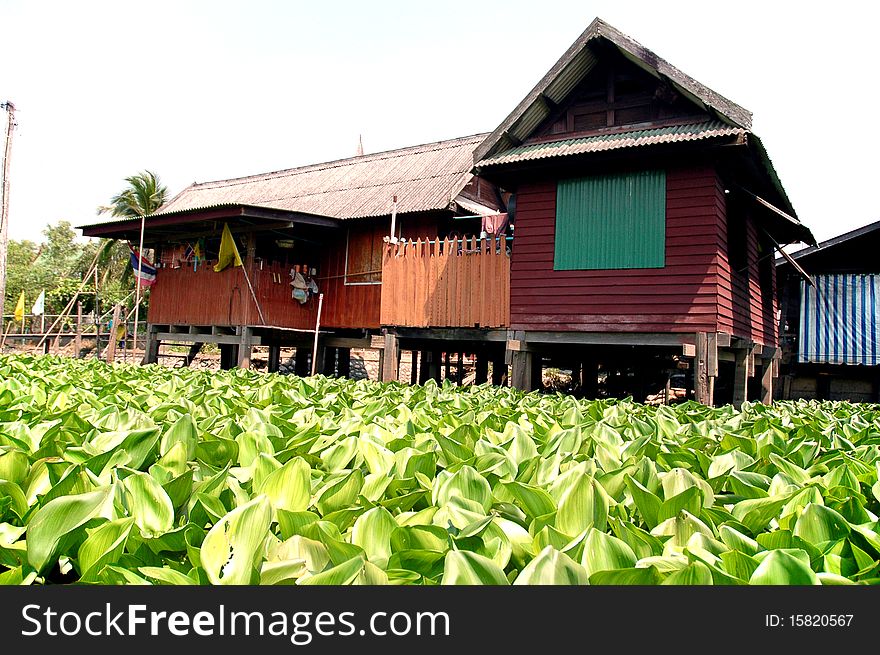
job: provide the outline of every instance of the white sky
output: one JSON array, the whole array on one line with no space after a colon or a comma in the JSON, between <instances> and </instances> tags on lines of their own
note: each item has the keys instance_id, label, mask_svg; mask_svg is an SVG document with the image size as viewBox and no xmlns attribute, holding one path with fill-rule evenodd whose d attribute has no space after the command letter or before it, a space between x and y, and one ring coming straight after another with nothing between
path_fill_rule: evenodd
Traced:
<instances>
[{"instance_id":1,"label":"white sky","mask_svg":"<svg viewBox=\"0 0 880 655\"><path fill-rule=\"evenodd\" d=\"M78 225L95 219L95 209L124 187L124 178L146 168L159 174L172 196L192 182L252 174L352 156L360 133L367 153L493 130L597 15L690 75L754 113L754 130L763 140L799 216L821 240L880 219L878 202L880 129L872 124L880 101L875 49L880 5L866 1L810 2L558 1L517 0L320 2L228 1L72 2L0 0L0 101L11 100L18 110L11 162L10 238L38 239L45 224L65 218Z\"/></svg>"}]
</instances>

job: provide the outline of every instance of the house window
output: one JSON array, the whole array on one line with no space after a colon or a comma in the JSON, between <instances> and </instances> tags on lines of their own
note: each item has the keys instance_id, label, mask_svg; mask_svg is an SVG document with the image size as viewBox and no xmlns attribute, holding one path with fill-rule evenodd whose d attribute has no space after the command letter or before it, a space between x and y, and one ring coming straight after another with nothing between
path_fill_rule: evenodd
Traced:
<instances>
[{"instance_id":1,"label":"house window","mask_svg":"<svg viewBox=\"0 0 880 655\"><path fill-rule=\"evenodd\" d=\"M345 270L344 281L346 285L381 284L382 274L383 237L386 236L387 230L383 225L363 225L359 226L353 226L347 231Z\"/></svg>"},{"instance_id":2,"label":"house window","mask_svg":"<svg viewBox=\"0 0 880 655\"><path fill-rule=\"evenodd\" d=\"M557 188L554 270L576 270L662 268L665 264L666 186L665 170L586 177L559 181Z\"/></svg>"}]
</instances>

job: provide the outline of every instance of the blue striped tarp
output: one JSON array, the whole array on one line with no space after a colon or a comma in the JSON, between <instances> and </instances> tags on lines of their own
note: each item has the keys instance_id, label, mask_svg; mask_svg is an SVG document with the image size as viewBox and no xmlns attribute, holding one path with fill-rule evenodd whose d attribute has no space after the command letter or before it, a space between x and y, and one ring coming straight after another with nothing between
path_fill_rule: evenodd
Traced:
<instances>
[{"instance_id":1,"label":"blue striped tarp","mask_svg":"<svg viewBox=\"0 0 880 655\"><path fill-rule=\"evenodd\" d=\"M880 275L814 275L815 287L810 287L801 281L801 302L798 361L804 363L816 363L878 365L878 343L880 336Z\"/></svg>"}]
</instances>

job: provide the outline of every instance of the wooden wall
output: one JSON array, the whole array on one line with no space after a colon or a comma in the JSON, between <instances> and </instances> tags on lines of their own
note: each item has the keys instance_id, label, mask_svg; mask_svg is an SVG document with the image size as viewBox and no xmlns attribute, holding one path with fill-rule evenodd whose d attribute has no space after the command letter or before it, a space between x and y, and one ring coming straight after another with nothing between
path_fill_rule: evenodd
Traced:
<instances>
[{"instance_id":1,"label":"wooden wall","mask_svg":"<svg viewBox=\"0 0 880 655\"><path fill-rule=\"evenodd\" d=\"M773 292L762 295L758 256L758 229L751 215L732 225L746 231L748 270L745 274L731 273L727 255L727 221L724 189L713 167L709 164L667 169L666 244L664 269L553 271L556 197L556 180L521 185L518 189L516 231L511 264L511 329L520 330L611 332L672 332L721 331L769 345L776 344L775 299Z\"/></svg>"},{"instance_id":2,"label":"wooden wall","mask_svg":"<svg viewBox=\"0 0 880 655\"><path fill-rule=\"evenodd\" d=\"M383 288L381 308L382 325L414 327L447 327L492 328L509 326L509 294L510 262L504 240L471 238L419 241L401 245L386 244L383 265Z\"/></svg>"},{"instance_id":3,"label":"wooden wall","mask_svg":"<svg viewBox=\"0 0 880 655\"><path fill-rule=\"evenodd\" d=\"M555 225L556 181L520 186L517 199L516 237L513 248L511 278L511 328L517 330L607 331L612 332L680 332L715 331L717 324L717 253L719 249L714 171L707 167L667 170L667 204L665 269L553 271Z\"/></svg>"},{"instance_id":4,"label":"wooden wall","mask_svg":"<svg viewBox=\"0 0 880 655\"><path fill-rule=\"evenodd\" d=\"M722 244L718 259L719 281L719 331L750 339L758 343L775 346L778 342L776 275L773 252L765 241L763 252L760 252L759 241L764 238L754 216L747 210L748 204L726 202L720 181L717 190L719 198L719 213L718 228ZM730 230L743 230L745 243L745 260L738 269L732 266L729 258ZM735 208L738 215L729 215ZM767 268L762 278L762 266Z\"/></svg>"},{"instance_id":5,"label":"wooden wall","mask_svg":"<svg viewBox=\"0 0 880 655\"><path fill-rule=\"evenodd\" d=\"M212 264L201 265L194 273L191 266L176 268L158 268L156 284L151 288L148 321L155 324L216 325L230 326L243 324L247 321L249 308L253 304L241 269L237 267L227 269L218 273L214 272Z\"/></svg>"}]
</instances>

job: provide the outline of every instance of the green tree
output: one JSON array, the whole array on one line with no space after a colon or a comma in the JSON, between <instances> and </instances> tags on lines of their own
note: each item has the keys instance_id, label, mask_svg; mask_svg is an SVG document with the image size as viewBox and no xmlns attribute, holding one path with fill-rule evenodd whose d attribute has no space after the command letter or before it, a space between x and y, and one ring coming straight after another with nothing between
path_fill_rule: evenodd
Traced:
<instances>
[{"instance_id":1,"label":"green tree","mask_svg":"<svg viewBox=\"0 0 880 655\"><path fill-rule=\"evenodd\" d=\"M160 208L167 198L167 190L155 173L148 171L143 171L135 175L126 178L127 187L111 198L109 206L98 206L98 214L108 213L114 217L128 217L133 218L150 215Z\"/></svg>"}]
</instances>

